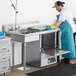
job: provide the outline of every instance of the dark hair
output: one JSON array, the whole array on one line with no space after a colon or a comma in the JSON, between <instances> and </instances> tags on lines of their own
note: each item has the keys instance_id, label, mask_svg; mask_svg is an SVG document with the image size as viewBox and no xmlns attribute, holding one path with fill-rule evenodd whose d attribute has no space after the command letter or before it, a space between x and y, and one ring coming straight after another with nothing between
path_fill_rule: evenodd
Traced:
<instances>
[{"instance_id":1,"label":"dark hair","mask_svg":"<svg viewBox=\"0 0 76 76\"><path fill-rule=\"evenodd\" d=\"M65 3L66 2L57 1L56 4L58 6L62 5L60 6L64 7L63 3L64 5Z\"/></svg>"}]
</instances>

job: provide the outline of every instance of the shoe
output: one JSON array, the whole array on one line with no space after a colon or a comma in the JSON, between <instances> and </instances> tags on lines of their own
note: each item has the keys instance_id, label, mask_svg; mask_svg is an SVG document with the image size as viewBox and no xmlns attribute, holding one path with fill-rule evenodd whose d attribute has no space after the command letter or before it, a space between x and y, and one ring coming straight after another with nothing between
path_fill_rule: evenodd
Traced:
<instances>
[{"instance_id":1,"label":"shoe","mask_svg":"<svg viewBox=\"0 0 76 76\"><path fill-rule=\"evenodd\" d=\"M64 61L65 64L70 64L70 60L67 58L65 58Z\"/></svg>"},{"instance_id":2,"label":"shoe","mask_svg":"<svg viewBox=\"0 0 76 76\"><path fill-rule=\"evenodd\" d=\"M76 63L76 59L70 59L70 64L75 64Z\"/></svg>"},{"instance_id":3,"label":"shoe","mask_svg":"<svg viewBox=\"0 0 76 76\"><path fill-rule=\"evenodd\" d=\"M62 59L60 63L61 64L70 64L69 59L67 58L63 59Z\"/></svg>"}]
</instances>

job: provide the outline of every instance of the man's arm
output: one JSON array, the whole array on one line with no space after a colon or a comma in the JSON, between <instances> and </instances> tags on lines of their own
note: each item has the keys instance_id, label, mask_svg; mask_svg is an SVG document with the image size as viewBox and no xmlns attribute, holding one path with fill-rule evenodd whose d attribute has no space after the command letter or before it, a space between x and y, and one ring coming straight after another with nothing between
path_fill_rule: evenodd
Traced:
<instances>
[{"instance_id":1,"label":"man's arm","mask_svg":"<svg viewBox=\"0 0 76 76\"><path fill-rule=\"evenodd\" d=\"M56 26L54 27L58 27L62 22L63 21L57 21L54 25Z\"/></svg>"}]
</instances>

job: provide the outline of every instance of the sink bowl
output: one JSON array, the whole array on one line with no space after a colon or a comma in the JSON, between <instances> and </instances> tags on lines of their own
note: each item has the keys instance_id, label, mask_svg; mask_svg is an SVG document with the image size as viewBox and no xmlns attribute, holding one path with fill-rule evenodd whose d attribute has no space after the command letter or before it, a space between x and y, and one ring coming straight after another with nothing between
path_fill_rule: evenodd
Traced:
<instances>
[{"instance_id":1,"label":"sink bowl","mask_svg":"<svg viewBox=\"0 0 76 76\"><path fill-rule=\"evenodd\" d=\"M19 30L19 33L22 34L27 34L30 33L25 30Z\"/></svg>"}]
</instances>

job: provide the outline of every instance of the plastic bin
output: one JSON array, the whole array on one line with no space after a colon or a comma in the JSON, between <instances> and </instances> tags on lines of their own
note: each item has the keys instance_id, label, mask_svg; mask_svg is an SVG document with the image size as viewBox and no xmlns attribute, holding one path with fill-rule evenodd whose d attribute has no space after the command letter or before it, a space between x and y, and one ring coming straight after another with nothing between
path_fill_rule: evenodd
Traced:
<instances>
[{"instance_id":1,"label":"plastic bin","mask_svg":"<svg viewBox=\"0 0 76 76\"><path fill-rule=\"evenodd\" d=\"M5 38L5 32L0 32L0 38Z\"/></svg>"}]
</instances>

